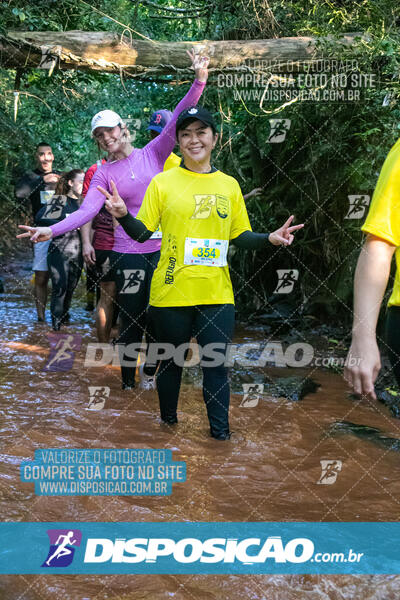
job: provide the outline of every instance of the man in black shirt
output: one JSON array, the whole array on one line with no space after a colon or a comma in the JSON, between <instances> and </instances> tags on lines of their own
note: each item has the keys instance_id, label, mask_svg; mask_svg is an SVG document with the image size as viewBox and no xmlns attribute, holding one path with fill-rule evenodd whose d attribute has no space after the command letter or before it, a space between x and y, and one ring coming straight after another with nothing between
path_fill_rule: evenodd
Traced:
<instances>
[{"instance_id":1,"label":"man in black shirt","mask_svg":"<svg viewBox=\"0 0 400 600\"><path fill-rule=\"evenodd\" d=\"M36 225L35 217L44 204L47 204L53 195L60 176L60 171L53 170L53 165L54 157L51 146L46 142L42 142L37 145L35 154L36 164L36 169L26 172L16 184L15 189L15 196L20 203L30 201L32 209L33 220ZM45 321L45 310L47 299L47 291L49 276L47 265L47 252L50 241L41 243L34 244L34 256L33 269L35 273L35 282L34 291L38 321Z\"/></svg>"}]
</instances>

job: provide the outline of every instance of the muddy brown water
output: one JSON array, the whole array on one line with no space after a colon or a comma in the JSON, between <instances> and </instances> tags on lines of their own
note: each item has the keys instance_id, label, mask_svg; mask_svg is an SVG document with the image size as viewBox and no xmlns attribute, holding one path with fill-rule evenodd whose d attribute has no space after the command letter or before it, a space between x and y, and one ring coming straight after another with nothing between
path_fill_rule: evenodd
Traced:
<instances>
[{"instance_id":1,"label":"muddy brown water","mask_svg":"<svg viewBox=\"0 0 400 600\"><path fill-rule=\"evenodd\" d=\"M400 438L400 421L391 417L383 405L358 403L348 399L344 381L340 376L321 370L312 371L312 376L322 387L297 403L264 395L256 407L241 407L242 395L233 393L231 400L231 428L235 432L230 442L218 442L208 438L208 426L199 383L188 371L180 396L179 424L173 429L160 425L156 392L122 391L117 367L84 368L86 344L95 341L93 315L84 312L83 285L74 300L71 325L62 331L82 335L82 346L70 371L45 373L43 369L49 350L49 324L36 324L29 273L17 260L3 271L6 293L0 298L0 338L1 342L0 405L2 425L0 507L3 521L318 521L398 521L400 513L400 468L399 453L351 435L328 436L327 431L334 422L343 420L378 428L388 436ZM400 597L400 575L332 576L267 575L261 576L156 575L64 576L3 575L0 579L0 598L30 600L70 599L75 600L230 599L272 600L323 599L394 599ZM32 484L19 482L19 467L21 460L33 460L34 450L41 448L172 448L174 459L187 462L187 482L173 485L173 494L168 497L35 497ZM342 468L334 485L318 485L322 459L342 460ZM109 386L111 394L103 410L88 411L88 386ZM258 382L263 376L292 375L296 369L257 368L250 372ZM262 339L262 332L242 328L237 327L236 342Z\"/></svg>"}]
</instances>

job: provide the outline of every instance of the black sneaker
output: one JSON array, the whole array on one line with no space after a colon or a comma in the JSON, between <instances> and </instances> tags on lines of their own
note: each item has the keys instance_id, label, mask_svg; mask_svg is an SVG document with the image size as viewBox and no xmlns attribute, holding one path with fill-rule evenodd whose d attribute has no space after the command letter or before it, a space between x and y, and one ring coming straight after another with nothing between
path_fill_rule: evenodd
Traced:
<instances>
[{"instance_id":1,"label":"black sneaker","mask_svg":"<svg viewBox=\"0 0 400 600\"><path fill-rule=\"evenodd\" d=\"M162 418L162 423L170 425L173 425L178 423L178 420L176 416L172 416L168 417Z\"/></svg>"},{"instance_id":2,"label":"black sneaker","mask_svg":"<svg viewBox=\"0 0 400 600\"><path fill-rule=\"evenodd\" d=\"M222 441L229 440L231 437L231 432L226 432L228 433L222 433L215 435L212 432L211 435L214 439Z\"/></svg>"},{"instance_id":3,"label":"black sneaker","mask_svg":"<svg viewBox=\"0 0 400 600\"><path fill-rule=\"evenodd\" d=\"M122 390L131 390L135 388L135 384L130 384L122 383Z\"/></svg>"}]
</instances>

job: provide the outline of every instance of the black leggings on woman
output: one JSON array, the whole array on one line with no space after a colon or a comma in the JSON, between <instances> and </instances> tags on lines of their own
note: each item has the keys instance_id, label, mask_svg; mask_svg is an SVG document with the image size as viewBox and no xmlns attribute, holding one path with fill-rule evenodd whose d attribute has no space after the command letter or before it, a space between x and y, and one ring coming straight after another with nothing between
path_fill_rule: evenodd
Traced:
<instances>
[{"instance_id":1,"label":"black leggings on woman","mask_svg":"<svg viewBox=\"0 0 400 600\"><path fill-rule=\"evenodd\" d=\"M117 303L119 308L120 334L117 342L120 346L120 359L123 364L121 368L122 381L123 387L135 387L135 372L137 360L133 347L138 348L142 340L145 329L147 341L151 342L154 338L152 334L150 324L146 328L147 320L147 312L151 280L154 270L157 265L160 255L159 251L146 254L129 254L111 252L111 261L113 276L116 283L117 293ZM145 367L145 374L154 375L156 367ZM132 349L128 349L127 345L132 345Z\"/></svg>"},{"instance_id":2,"label":"black leggings on woman","mask_svg":"<svg viewBox=\"0 0 400 600\"><path fill-rule=\"evenodd\" d=\"M72 298L75 289L79 281L81 274L83 265L83 261L79 246L79 251L72 257L54 244L51 243L48 250L47 261L52 283L52 290L50 307L52 320L54 329L58 330L63 322L67 321Z\"/></svg>"},{"instance_id":3,"label":"black leggings on woman","mask_svg":"<svg viewBox=\"0 0 400 600\"><path fill-rule=\"evenodd\" d=\"M400 387L400 306L392 306L388 308L387 313L385 327L385 335L387 346L387 351L394 375Z\"/></svg>"},{"instance_id":4,"label":"black leggings on woman","mask_svg":"<svg viewBox=\"0 0 400 600\"><path fill-rule=\"evenodd\" d=\"M230 436L228 419L230 392L227 367L223 365L228 344L230 344L233 335L235 310L233 304L221 304L180 307L149 307L149 316L153 326L157 342L171 344L176 348L182 344L190 342L191 337L196 337L197 341L201 348L209 344L218 344L218 348L213 351L221 356L221 363L216 366L208 366L206 357L202 358L201 364L203 372L203 395L210 424L211 435L218 439L226 439ZM166 360L162 360L157 374L157 388L159 397L161 417L166 423L177 423L177 406L182 374L182 367L171 358Z\"/></svg>"}]
</instances>

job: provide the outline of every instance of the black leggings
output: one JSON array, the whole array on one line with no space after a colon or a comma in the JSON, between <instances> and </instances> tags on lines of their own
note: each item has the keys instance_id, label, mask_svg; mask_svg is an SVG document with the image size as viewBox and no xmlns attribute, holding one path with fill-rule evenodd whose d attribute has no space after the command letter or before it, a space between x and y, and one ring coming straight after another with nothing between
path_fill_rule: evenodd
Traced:
<instances>
[{"instance_id":1,"label":"black leggings","mask_svg":"<svg viewBox=\"0 0 400 600\"><path fill-rule=\"evenodd\" d=\"M95 265L86 265L86 285L87 303L96 296L96 305L99 300L100 292L98 283L97 278L97 271ZM93 294L92 298L90 298L90 294Z\"/></svg>"},{"instance_id":2,"label":"black leggings","mask_svg":"<svg viewBox=\"0 0 400 600\"><path fill-rule=\"evenodd\" d=\"M227 346L231 341L233 336L235 312L233 304L221 304L181 307L149 307L149 316L153 326L157 341L161 343L170 343L175 347L189 342L192 336L196 338L199 345L203 347L208 344L219 343L218 354L225 355ZM216 438L224 439L229 436L229 420L228 420L230 393L228 378L228 369L222 364L218 366L207 366L205 357L202 361L203 381L203 396L206 406L210 425L211 435ZM182 374L182 368L172 359L162 360L157 375L157 388L159 397L161 417L163 421L170 423L177 422L177 406Z\"/></svg>"},{"instance_id":3,"label":"black leggings","mask_svg":"<svg viewBox=\"0 0 400 600\"><path fill-rule=\"evenodd\" d=\"M387 350L392 369L398 385L400 386L400 306L392 306L388 308L385 325L385 336L388 348Z\"/></svg>"},{"instance_id":4,"label":"black leggings","mask_svg":"<svg viewBox=\"0 0 400 600\"><path fill-rule=\"evenodd\" d=\"M47 260L49 270L52 283L52 290L50 307L53 325L59 326L67 316L70 307L73 294L81 275L83 264L82 254L80 252L76 257L72 258L57 247L51 244L48 251Z\"/></svg>"},{"instance_id":5,"label":"black leggings","mask_svg":"<svg viewBox=\"0 0 400 600\"><path fill-rule=\"evenodd\" d=\"M117 295L117 302L119 307L120 329L120 334L117 342L120 346L120 359L126 364L121 367L122 383L127 386L134 387L135 383L135 372L137 360L136 356L130 351L126 354L124 350L126 345L131 344L140 345L145 329L147 342L155 340L149 324L146 329L150 286L153 273L157 265L160 255L159 251L146 254L127 254L112 252L111 254L111 261L113 276L116 283ZM152 376L155 372L156 367L145 367L145 373Z\"/></svg>"}]
</instances>

